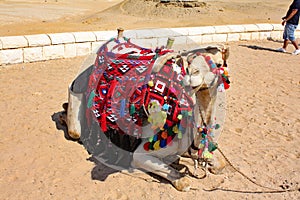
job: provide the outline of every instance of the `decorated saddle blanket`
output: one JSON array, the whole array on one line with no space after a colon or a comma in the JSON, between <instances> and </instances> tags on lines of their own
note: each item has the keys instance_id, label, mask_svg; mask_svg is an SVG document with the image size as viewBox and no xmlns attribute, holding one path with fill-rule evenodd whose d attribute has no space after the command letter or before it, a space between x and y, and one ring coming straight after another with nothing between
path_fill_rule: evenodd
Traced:
<instances>
[{"instance_id":1,"label":"decorated saddle blanket","mask_svg":"<svg viewBox=\"0 0 300 200\"><path fill-rule=\"evenodd\" d=\"M192 113L193 102L189 94L190 89L184 86L183 79L186 73L182 62L175 57L165 60L154 72L153 68L157 63L157 59L172 52L172 50L166 49L156 49L154 50L143 48L132 43L125 37L123 43L116 39L111 39L100 48L97 53L97 57L91 74L89 78L88 87L86 95L87 106L86 115L89 124L93 120L98 122L101 129L104 133L114 130L121 134L125 134L139 138L147 138L149 141L143 146L146 151L163 148L170 144L176 135L180 140L186 129L193 126Z\"/></svg>"}]
</instances>

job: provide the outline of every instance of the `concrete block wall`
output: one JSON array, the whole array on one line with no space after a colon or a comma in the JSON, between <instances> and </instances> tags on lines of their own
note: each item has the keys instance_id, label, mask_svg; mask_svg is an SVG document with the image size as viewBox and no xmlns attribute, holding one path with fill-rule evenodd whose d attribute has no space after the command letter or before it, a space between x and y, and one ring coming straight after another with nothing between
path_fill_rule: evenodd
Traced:
<instances>
[{"instance_id":1,"label":"concrete block wall","mask_svg":"<svg viewBox=\"0 0 300 200\"><path fill-rule=\"evenodd\" d=\"M19 36L14 36L0 37L0 65L6 65L11 64L32 62L49 60L54 59L68 58L87 55L95 51L104 43L109 39L117 36L117 31L97 31L93 32L79 32L61 33L43 34ZM232 25L212 26L194 27L168 28L137 30L125 30L124 36L130 38L132 42L141 46L149 48L165 45L168 37L172 37L175 39L174 44L174 48L198 44L213 43L223 43L235 41L250 40L262 40L271 38L277 40L282 38L283 26L280 24L246 24L244 25ZM300 37L299 31L297 31L295 36Z\"/></svg>"}]
</instances>

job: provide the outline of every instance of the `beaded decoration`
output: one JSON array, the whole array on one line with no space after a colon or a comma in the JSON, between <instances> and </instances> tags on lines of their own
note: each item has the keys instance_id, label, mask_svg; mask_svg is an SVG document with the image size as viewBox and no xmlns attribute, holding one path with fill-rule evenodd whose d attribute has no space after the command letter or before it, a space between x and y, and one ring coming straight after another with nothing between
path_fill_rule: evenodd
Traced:
<instances>
[{"instance_id":1,"label":"beaded decoration","mask_svg":"<svg viewBox=\"0 0 300 200\"><path fill-rule=\"evenodd\" d=\"M216 124L212 126L206 126L198 127L198 134L201 134L202 138L198 147L199 148L198 152L198 156L201 158L208 159L213 157L213 150L214 152L217 148L217 144L216 144L213 139L214 135L213 132L214 128L216 130L220 128L220 124Z\"/></svg>"}]
</instances>

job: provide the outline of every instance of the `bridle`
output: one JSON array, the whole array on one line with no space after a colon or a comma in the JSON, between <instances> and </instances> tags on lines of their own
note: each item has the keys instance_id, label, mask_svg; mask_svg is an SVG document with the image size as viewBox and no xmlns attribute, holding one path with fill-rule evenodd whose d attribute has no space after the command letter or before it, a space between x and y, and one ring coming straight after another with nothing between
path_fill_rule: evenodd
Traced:
<instances>
[{"instance_id":1,"label":"bridle","mask_svg":"<svg viewBox=\"0 0 300 200\"><path fill-rule=\"evenodd\" d=\"M220 74L215 74L215 76L213 80L208 86L204 86L205 82L203 76L201 84L198 86L193 88L192 93L192 95L200 91L204 91L213 88L216 82L214 82L220 78ZM228 53L226 49L225 48L219 49L221 48L217 48L221 51L222 57L222 64L218 64L216 68L220 68L227 67L227 63L226 61L228 57ZM198 159L202 159L199 156L200 156L200 152L202 149L195 145L195 140L193 140L188 151L189 154L192 155L191 149L198 152L198 158ZM197 103L199 108L198 112L199 111L200 118L203 125L203 128L207 130L208 126L207 125L207 123L205 119L204 120L203 111L198 101ZM188 70L188 67L187 70L186 69L188 75L191 76L191 75ZM204 163L207 164L207 159L204 159ZM197 56L193 56L193 57L190 61L191 64L191 61ZM199 132L196 134L200 134ZM202 56L204 56L203 54ZM207 135L207 132L206 133Z\"/></svg>"}]
</instances>

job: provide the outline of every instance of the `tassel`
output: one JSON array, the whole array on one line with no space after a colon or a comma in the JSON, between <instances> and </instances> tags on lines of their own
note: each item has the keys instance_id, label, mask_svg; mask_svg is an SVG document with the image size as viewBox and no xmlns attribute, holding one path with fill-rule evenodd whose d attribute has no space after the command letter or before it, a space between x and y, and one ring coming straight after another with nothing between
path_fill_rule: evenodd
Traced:
<instances>
[{"instance_id":1,"label":"tassel","mask_svg":"<svg viewBox=\"0 0 300 200\"><path fill-rule=\"evenodd\" d=\"M135 106L136 105L132 104L130 106L130 115L132 116L135 112Z\"/></svg>"},{"instance_id":2,"label":"tassel","mask_svg":"<svg viewBox=\"0 0 300 200\"><path fill-rule=\"evenodd\" d=\"M115 89L118 82L116 79L112 80L110 83L109 90L107 96L108 98L112 97L112 95L114 91L114 89Z\"/></svg>"},{"instance_id":3,"label":"tassel","mask_svg":"<svg viewBox=\"0 0 300 200\"><path fill-rule=\"evenodd\" d=\"M96 95L94 89L93 92L92 90L88 99L87 107L90 108L92 107L94 98Z\"/></svg>"},{"instance_id":4,"label":"tassel","mask_svg":"<svg viewBox=\"0 0 300 200\"><path fill-rule=\"evenodd\" d=\"M125 112L126 100L124 99L122 99L120 103L121 104L120 107L120 117L124 117L125 116Z\"/></svg>"},{"instance_id":5,"label":"tassel","mask_svg":"<svg viewBox=\"0 0 300 200\"><path fill-rule=\"evenodd\" d=\"M107 130L106 118L106 114L104 111L101 115L101 128L103 132L106 132Z\"/></svg>"},{"instance_id":6,"label":"tassel","mask_svg":"<svg viewBox=\"0 0 300 200\"><path fill-rule=\"evenodd\" d=\"M208 146L208 150L209 152L213 152L214 151L218 148L216 143L210 142L209 142Z\"/></svg>"},{"instance_id":7,"label":"tassel","mask_svg":"<svg viewBox=\"0 0 300 200\"><path fill-rule=\"evenodd\" d=\"M229 88L230 86L227 82L223 82L225 90Z\"/></svg>"}]
</instances>

